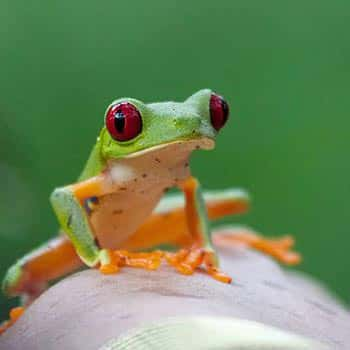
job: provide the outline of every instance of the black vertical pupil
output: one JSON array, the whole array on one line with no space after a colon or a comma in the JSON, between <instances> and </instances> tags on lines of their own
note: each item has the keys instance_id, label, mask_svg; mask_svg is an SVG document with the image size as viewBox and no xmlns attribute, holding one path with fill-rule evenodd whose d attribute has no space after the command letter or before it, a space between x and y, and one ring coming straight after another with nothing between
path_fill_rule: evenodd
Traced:
<instances>
[{"instance_id":1,"label":"black vertical pupil","mask_svg":"<svg viewBox=\"0 0 350 350\"><path fill-rule=\"evenodd\" d=\"M227 103L222 97L221 99L221 106L224 118L224 124L227 120L229 112L229 108Z\"/></svg>"},{"instance_id":2,"label":"black vertical pupil","mask_svg":"<svg viewBox=\"0 0 350 350\"><path fill-rule=\"evenodd\" d=\"M122 133L124 131L125 123L125 118L124 114L120 111L118 111L115 115L114 120L115 128L118 132Z\"/></svg>"}]
</instances>

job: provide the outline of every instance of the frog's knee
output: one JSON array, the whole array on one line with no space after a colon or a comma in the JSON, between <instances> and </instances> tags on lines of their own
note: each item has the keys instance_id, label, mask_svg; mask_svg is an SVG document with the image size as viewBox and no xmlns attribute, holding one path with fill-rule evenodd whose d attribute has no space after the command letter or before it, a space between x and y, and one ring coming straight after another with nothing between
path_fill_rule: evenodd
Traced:
<instances>
[{"instance_id":1,"label":"frog's knee","mask_svg":"<svg viewBox=\"0 0 350 350\"><path fill-rule=\"evenodd\" d=\"M25 271L24 270L22 265L18 262L9 268L3 280L2 285L2 290L5 295L10 296L14 296L19 294L20 292L20 288L24 280Z\"/></svg>"},{"instance_id":2,"label":"frog's knee","mask_svg":"<svg viewBox=\"0 0 350 350\"><path fill-rule=\"evenodd\" d=\"M63 225L64 229L65 227L64 225L70 222L69 216L67 213L67 209L71 209L75 207L77 204L75 199L72 193L69 189L65 188L56 188L52 193L50 197L50 200L54 210L59 220Z\"/></svg>"},{"instance_id":3,"label":"frog's knee","mask_svg":"<svg viewBox=\"0 0 350 350\"><path fill-rule=\"evenodd\" d=\"M52 193L50 197L50 200L54 207L61 204L61 205L67 201L67 200L71 199L72 195L66 188L56 188Z\"/></svg>"}]
</instances>

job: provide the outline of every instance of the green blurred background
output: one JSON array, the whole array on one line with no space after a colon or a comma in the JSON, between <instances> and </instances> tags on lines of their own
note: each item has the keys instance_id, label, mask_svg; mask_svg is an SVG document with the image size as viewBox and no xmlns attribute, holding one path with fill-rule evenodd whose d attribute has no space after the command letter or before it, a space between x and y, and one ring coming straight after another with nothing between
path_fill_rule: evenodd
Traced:
<instances>
[{"instance_id":1,"label":"green blurred background","mask_svg":"<svg viewBox=\"0 0 350 350\"><path fill-rule=\"evenodd\" d=\"M349 1L262 1L258 0L142 1L15 1L0 2L0 267L0 275L17 258L55 233L56 221L47 199L53 188L73 181L80 172L101 126L105 106L116 97L131 96L147 101L175 99L182 100L200 88L209 87L224 95L231 105L231 121L220 135L215 152L200 152L193 158L193 173L198 175L205 187L220 188L234 185L250 189L254 199L253 211L239 220L267 234L294 233L300 250L306 258L299 268L321 279L346 301L350 299L349 260L349 174L350 80ZM1 318L5 317L9 306L15 304L1 297Z\"/></svg>"}]
</instances>

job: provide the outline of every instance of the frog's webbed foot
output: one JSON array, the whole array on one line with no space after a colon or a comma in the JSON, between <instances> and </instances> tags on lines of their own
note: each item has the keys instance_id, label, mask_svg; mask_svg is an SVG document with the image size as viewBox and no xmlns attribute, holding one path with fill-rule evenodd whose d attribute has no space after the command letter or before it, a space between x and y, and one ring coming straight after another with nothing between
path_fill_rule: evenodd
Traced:
<instances>
[{"instance_id":1,"label":"frog's webbed foot","mask_svg":"<svg viewBox=\"0 0 350 350\"><path fill-rule=\"evenodd\" d=\"M213 235L213 240L216 245L224 247L235 245L245 245L271 256L281 263L288 265L295 265L301 262L301 254L291 250L295 243L295 240L289 235L278 238L267 238L263 237L252 230L244 227L245 228L229 228L216 231L215 235Z\"/></svg>"},{"instance_id":2,"label":"frog's webbed foot","mask_svg":"<svg viewBox=\"0 0 350 350\"><path fill-rule=\"evenodd\" d=\"M130 267L141 268L149 270L156 270L160 266L162 257L165 256L163 252L158 250L151 252L129 252L125 250L106 250L101 251L101 261L99 269L101 273L106 274L114 274L118 272L122 267Z\"/></svg>"},{"instance_id":3,"label":"frog's webbed foot","mask_svg":"<svg viewBox=\"0 0 350 350\"><path fill-rule=\"evenodd\" d=\"M194 274L195 270L203 266L205 271L211 276L215 279L221 282L226 283L231 283L231 277L219 270L217 266L217 260L216 253L212 249L208 249L201 247L197 245L194 245L190 248L185 248L181 249L177 252L173 253L166 253L165 257L169 265L175 267L177 271L183 274L188 275Z\"/></svg>"},{"instance_id":4,"label":"frog's webbed foot","mask_svg":"<svg viewBox=\"0 0 350 350\"><path fill-rule=\"evenodd\" d=\"M25 308L23 307L14 307L16 308L12 308L9 313L9 317L10 317L8 321L4 321L4 322L0 324L0 335L4 332L16 322L22 315L25 310Z\"/></svg>"}]
</instances>

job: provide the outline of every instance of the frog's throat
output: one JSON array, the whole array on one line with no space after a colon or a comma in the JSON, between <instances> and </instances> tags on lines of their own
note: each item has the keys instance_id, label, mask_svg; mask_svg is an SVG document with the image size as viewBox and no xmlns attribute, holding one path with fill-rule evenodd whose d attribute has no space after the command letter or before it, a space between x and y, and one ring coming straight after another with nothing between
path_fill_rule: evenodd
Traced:
<instances>
[{"instance_id":1,"label":"frog's throat","mask_svg":"<svg viewBox=\"0 0 350 350\"><path fill-rule=\"evenodd\" d=\"M213 139L205 137L201 137L201 138L192 139L188 140L179 140L161 144L145 149L135 152L123 157L124 159L133 158L139 157L149 153L158 151L168 147L176 145L179 146L183 145L187 148L191 148L192 150L201 149L206 150L210 150L214 148L215 146L215 142Z\"/></svg>"}]
</instances>

